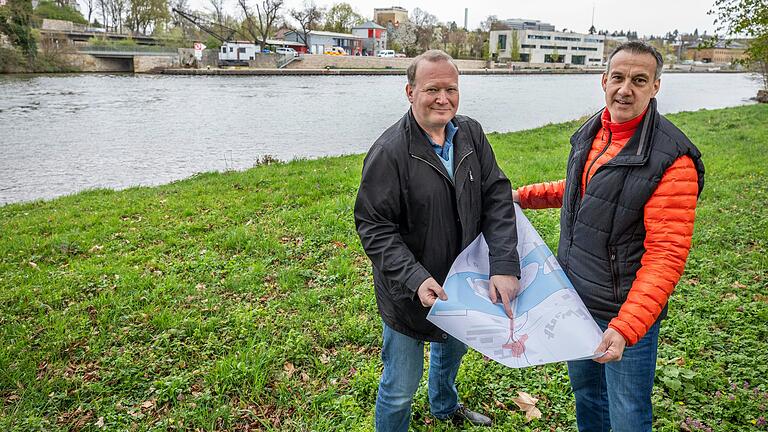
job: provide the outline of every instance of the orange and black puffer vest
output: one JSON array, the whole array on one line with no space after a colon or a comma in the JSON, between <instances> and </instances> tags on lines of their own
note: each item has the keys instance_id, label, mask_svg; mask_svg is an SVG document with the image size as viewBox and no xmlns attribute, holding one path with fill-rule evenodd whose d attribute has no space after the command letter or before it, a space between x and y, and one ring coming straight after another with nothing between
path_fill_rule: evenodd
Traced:
<instances>
[{"instance_id":1,"label":"orange and black puffer vest","mask_svg":"<svg viewBox=\"0 0 768 432\"><path fill-rule=\"evenodd\" d=\"M558 252L558 260L586 306L595 318L609 320L615 317L626 298L638 271L645 248L644 206L654 192L666 170L680 157L686 155L692 159L697 170L699 195L704 185L704 168L699 151L681 131L656 111L656 100L652 99L644 118L622 150L612 159L596 170L582 195L582 175L593 140L601 128L601 111L588 120L571 138L572 147L568 161L566 184L561 211L561 228ZM666 306L660 317L666 316Z\"/></svg>"}]
</instances>

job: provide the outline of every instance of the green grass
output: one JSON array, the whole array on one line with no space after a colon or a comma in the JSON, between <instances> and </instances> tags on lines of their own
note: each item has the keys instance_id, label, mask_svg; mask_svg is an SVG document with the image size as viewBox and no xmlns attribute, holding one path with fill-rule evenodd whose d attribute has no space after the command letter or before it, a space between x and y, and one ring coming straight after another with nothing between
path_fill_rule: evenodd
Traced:
<instances>
[{"instance_id":1,"label":"green grass","mask_svg":"<svg viewBox=\"0 0 768 432\"><path fill-rule=\"evenodd\" d=\"M245 172L205 174L164 186L121 191L95 190L50 201L0 207L0 430L97 430L102 421L106 430L371 430L380 365L381 326L375 304L369 265L355 233L352 210L363 158L359 155L256 167ZM670 317L662 326L655 393L655 430L678 431L683 422L699 421L717 431L762 430L768 402L768 209L768 105L722 109L669 116L701 148L707 169L706 186L700 201L693 249L683 278L671 300ZM459 374L459 392L468 406L490 412L498 430L575 430L574 402L563 363L517 370L484 361L476 352L468 353ZM514 185L563 177L570 135L578 125L572 122L517 133L489 135L499 161ZM451 430L429 416L424 382L416 395L412 425L415 430ZM527 213L551 248L558 242L558 212L551 210ZM522 390L538 398L543 417L528 424L511 400Z\"/></svg>"}]
</instances>

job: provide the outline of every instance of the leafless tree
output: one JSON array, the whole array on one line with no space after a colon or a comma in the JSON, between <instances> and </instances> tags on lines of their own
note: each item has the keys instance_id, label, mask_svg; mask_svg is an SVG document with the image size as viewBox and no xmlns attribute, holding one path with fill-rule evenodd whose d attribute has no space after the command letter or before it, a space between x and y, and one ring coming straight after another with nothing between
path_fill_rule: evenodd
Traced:
<instances>
[{"instance_id":1,"label":"leafless tree","mask_svg":"<svg viewBox=\"0 0 768 432\"><path fill-rule=\"evenodd\" d=\"M261 0L256 3L256 9L255 14L252 8L248 5L247 0L238 0L238 3L244 15L243 27L252 38L256 44L260 44L264 47L279 16L279 12L283 5L284 0Z\"/></svg>"},{"instance_id":2,"label":"leafless tree","mask_svg":"<svg viewBox=\"0 0 768 432\"><path fill-rule=\"evenodd\" d=\"M224 0L209 0L209 4L212 10L210 10L212 17L214 22L221 26L223 24L224 16Z\"/></svg>"},{"instance_id":3,"label":"leafless tree","mask_svg":"<svg viewBox=\"0 0 768 432\"><path fill-rule=\"evenodd\" d=\"M420 50L424 51L428 50L432 41L435 26L438 21L435 15L433 15L419 8L414 8L411 16L409 20L412 22L415 28L415 37L416 39L415 44Z\"/></svg>"},{"instance_id":4,"label":"leafless tree","mask_svg":"<svg viewBox=\"0 0 768 432\"><path fill-rule=\"evenodd\" d=\"M85 0L85 3L87 11L87 20L89 25L91 24L91 20L94 10L95 12L96 5L95 0Z\"/></svg>"},{"instance_id":5,"label":"leafless tree","mask_svg":"<svg viewBox=\"0 0 768 432\"><path fill-rule=\"evenodd\" d=\"M480 24L480 29L484 32L488 32L492 29L493 25L499 21L498 17L495 15L488 15Z\"/></svg>"},{"instance_id":6,"label":"leafless tree","mask_svg":"<svg viewBox=\"0 0 768 432\"><path fill-rule=\"evenodd\" d=\"M299 25L299 32L297 32L300 40L309 50L308 38L309 32L317 27L321 21L324 12L324 8L319 7L314 4L314 2L306 2L303 9L292 9L289 14Z\"/></svg>"}]
</instances>

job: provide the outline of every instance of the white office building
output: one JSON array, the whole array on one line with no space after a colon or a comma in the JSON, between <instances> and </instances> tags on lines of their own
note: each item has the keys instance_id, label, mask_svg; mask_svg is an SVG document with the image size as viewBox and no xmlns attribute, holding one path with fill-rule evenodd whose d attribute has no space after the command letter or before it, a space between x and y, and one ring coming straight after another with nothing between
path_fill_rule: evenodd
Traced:
<instances>
[{"instance_id":1,"label":"white office building","mask_svg":"<svg viewBox=\"0 0 768 432\"><path fill-rule=\"evenodd\" d=\"M489 40L489 51L492 56L500 60L510 60L514 52L512 44L516 43L520 61L530 63L555 63L584 66L601 66L603 62L604 41L605 37L601 35L537 30L523 30L507 29L505 30L491 30Z\"/></svg>"}]
</instances>

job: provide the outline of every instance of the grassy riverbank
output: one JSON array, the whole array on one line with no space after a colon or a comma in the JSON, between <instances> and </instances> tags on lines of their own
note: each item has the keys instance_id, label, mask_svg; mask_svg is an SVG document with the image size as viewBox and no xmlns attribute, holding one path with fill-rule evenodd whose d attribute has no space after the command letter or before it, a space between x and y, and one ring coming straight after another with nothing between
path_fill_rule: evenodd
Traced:
<instances>
[{"instance_id":1,"label":"grassy riverbank","mask_svg":"<svg viewBox=\"0 0 768 432\"><path fill-rule=\"evenodd\" d=\"M371 272L354 230L352 211L362 160L360 155L257 167L245 172L201 175L165 186L115 191L97 190L46 202L0 207L0 430L167 430L370 430L379 372L380 324L371 285ZM768 398L768 208L768 105L678 114L669 117L701 147L707 169L707 183L700 202L693 250L683 279L672 299L669 318L662 327L655 393L656 430L698 430L725 430L766 429ZM574 405L564 364L516 370L483 361L476 352L469 353L459 375L460 395L469 406L490 412L499 430L574 430ZM515 185L559 178L564 174L569 135L578 125L574 122L515 133L490 135L500 164ZM450 430L428 415L425 385L417 393L413 425L416 430ZM552 248L557 243L557 211L527 213ZM511 400L522 390L538 398L543 417L528 424Z\"/></svg>"}]
</instances>

